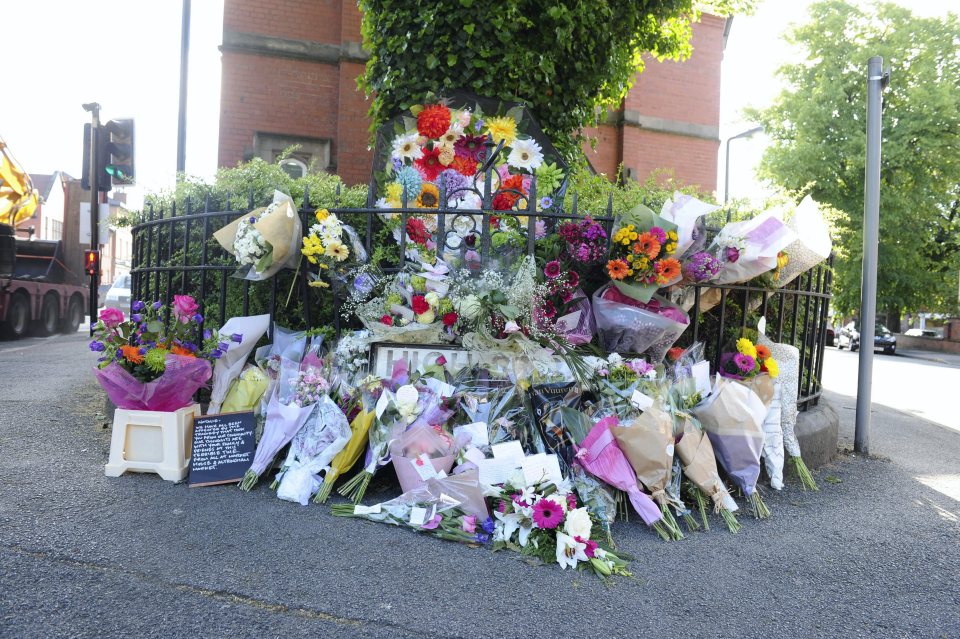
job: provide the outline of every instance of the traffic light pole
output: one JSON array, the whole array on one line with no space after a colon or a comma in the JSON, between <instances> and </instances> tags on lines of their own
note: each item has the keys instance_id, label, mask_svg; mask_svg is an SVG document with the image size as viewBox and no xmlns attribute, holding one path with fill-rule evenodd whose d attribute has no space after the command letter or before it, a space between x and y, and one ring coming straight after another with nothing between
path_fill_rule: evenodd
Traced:
<instances>
[{"instance_id":1,"label":"traffic light pole","mask_svg":"<svg viewBox=\"0 0 960 639\"><path fill-rule=\"evenodd\" d=\"M90 146L91 151L89 160L90 202L90 249L97 252L97 269L90 277L90 285L88 309L90 320L90 335L92 336L97 317L99 283L100 279L99 238L99 182L97 152L98 137L100 128L99 115L100 105L96 103L83 104L85 110L91 113Z\"/></svg>"}]
</instances>

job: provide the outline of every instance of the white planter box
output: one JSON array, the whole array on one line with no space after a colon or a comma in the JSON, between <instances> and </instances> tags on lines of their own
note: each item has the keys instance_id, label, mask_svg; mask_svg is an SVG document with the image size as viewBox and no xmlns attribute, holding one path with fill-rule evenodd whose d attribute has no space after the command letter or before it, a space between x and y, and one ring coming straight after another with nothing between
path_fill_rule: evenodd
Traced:
<instances>
[{"instance_id":1,"label":"white planter box","mask_svg":"<svg viewBox=\"0 0 960 639\"><path fill-rule=\"evenodd\" d=\"M159 474L166 481L181 481L187 476L193 435L193 419L201 414L199 403L171 412L116 409L113 425L109 460L105 468L106 476L116 477L126 472L151 472Z\"/></svg>"}]
</instances>

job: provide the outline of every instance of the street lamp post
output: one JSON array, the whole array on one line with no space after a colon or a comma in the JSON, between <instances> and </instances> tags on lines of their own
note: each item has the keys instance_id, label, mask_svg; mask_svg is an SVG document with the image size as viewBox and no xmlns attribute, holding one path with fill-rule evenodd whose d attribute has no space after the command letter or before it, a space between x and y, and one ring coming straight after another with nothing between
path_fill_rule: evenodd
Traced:
<instances>
[{"instance_id":1,"label":"street lamp post","mask_svg":"<svg viewBox=\"0 0 960 639\"><path fill-rule=\"evenodd\" d=\"M725 145L726 146L725 153L726 158L725 163L724 205L728 203L729 197L729 187L730 179L729 175L730 169L730 142L735 139L752 137L755 134L764 130L763 126L757 126L748 130L727 138ZM728 210L728 222L731 213Z\"/></svg>"}]
</instances>

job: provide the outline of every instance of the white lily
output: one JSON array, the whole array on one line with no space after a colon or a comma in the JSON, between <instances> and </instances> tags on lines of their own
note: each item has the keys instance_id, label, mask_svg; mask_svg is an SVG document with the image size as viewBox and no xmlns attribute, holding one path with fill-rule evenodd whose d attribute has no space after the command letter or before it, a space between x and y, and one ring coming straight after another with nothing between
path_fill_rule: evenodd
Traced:
<instances>
[{"instance_id":1,"label":"white lily","mask_svg":"<svg viewBox=\"0 0 960 639\"><path fill-rule=\"evenodd\" d=\"M514 512L506 513L502 513L496 510L494 514L500 523L497 527L497 540L504 541L510 541L514 534L519 531L519 543L523 548L527 545L529 536L534 527L534 523L532 519L532 510L528 508L521 508L514 504Z\"/></svg>"},{"instance_id":2,"label":"white lily","mask_svg":"<svg viewBox=\"0 0 960 639\"><path fill-rule=\"evenodd\" d=\"M562 569L568 567L575 568L578 562L584 562L589 560L585 553L586 544L576 541L573 537L561 532L557 532L556 539L557 543L556 558Z\"/></svg>"}]
</instances>

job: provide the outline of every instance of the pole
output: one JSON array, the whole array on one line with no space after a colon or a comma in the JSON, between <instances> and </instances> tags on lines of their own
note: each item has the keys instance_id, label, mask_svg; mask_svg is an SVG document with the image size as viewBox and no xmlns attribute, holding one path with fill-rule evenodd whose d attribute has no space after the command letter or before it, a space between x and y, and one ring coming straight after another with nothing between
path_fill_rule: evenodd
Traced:
<instances>
[{"instance_id":1,"label":"pole","mask_svg":"<svg viewBox=\"0 0 960 639\"><path fill-rule=\"evenodd\" d=\"M883 57L875 56L868 60L865 187L864 200L862 276L860 318L860 345L854 451L865 455L869 455L869 435L871 419L871 407L872 375L876 312L876 288L878 253L881 141L882 122L881 118L882 92L890 76L882 71Z\"/></svg>"},{"instance_id":2,"label":"pole","mask_svg":"<svg viewBox=\"0 0 960 639\"><path fill-rule=\"evenodd\" d=\"M724 184L724 206L728 203L729 198L730 170L730 142L735 139L752 137L756 133L760 132L764 130L764 126L758 126L730 137L726 139L725 148L725 171L724 175L725 179ZM727 210L727 222L731 221L731 211Z\"/></svg>"},{"instance_id":3,"label":"pole","mask_svg":"<svg viewBox=\"0 0 960 639\"><path fill-rule=\"evenodd\" d=\"M97 263L98 267L95 273L90 276L90 285L88 307L90 319L90 336L92 337L97 315L98 303L98 293L100 277L99 240L99 184L98 139L100 126L99 117L100 105L96 103L88 103L83 107L91 113L91 122L89 146L90 150L89 165L90 209L90 250L97 251Z\"/></svg>"},{"instance_id":4,"label":"pole","mask_svg":"<svg viewBox=\"0 0 960 639\"><path fill-rule=\"evenodd\" d=\"M191 0L183 0L182 9L180 74L179 102L177 145L177 173L182 175L185 171L186 115L189 47L190 29Z\"/></svg>"}]
</instances>

